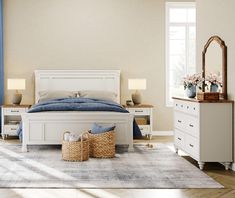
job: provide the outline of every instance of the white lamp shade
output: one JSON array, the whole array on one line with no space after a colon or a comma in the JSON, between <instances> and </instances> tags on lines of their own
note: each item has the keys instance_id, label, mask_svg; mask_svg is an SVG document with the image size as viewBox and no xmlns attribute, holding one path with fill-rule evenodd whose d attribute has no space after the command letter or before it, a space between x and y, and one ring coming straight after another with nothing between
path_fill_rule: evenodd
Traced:
<instances>
[{"instance_id":1,"label":"white lamp shade","mask_svg":"<svg viewBox=\"0 0 235 198\"><path fill-rule=\"evenodd\" d=\"M128 89L133 90L145 90L146 88L146 79L128 79Z\"/></svg>"},{"instance_id":2,"label":"white lamp shade","mask_svg":"<svg viewBox=\"0 0 235 198\"><path fill-rule=\"evenodd\" d=\"M8 79L8 81L7 86L8 90L25 90L25 79Z\"/></svg>"}]
</instances>

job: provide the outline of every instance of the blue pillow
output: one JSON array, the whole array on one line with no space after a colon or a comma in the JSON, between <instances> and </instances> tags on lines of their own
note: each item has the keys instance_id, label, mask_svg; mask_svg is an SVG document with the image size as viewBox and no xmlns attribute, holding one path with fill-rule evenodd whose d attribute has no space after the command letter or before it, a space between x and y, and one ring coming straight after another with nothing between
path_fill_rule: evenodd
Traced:
<instances>
[{"instance_id":1,"label":"blue pillow","mask_svg":"<svg viewBox=\"0 0 235 198\"><path fill-rule=\"evenodd\" d=\"M109 131L113 131L115 128L115 126L112 126L104 127L95 123L94 123L92 127L91 132L93 134L97 134L104 133Z\"/></svg>"}]
</instances>

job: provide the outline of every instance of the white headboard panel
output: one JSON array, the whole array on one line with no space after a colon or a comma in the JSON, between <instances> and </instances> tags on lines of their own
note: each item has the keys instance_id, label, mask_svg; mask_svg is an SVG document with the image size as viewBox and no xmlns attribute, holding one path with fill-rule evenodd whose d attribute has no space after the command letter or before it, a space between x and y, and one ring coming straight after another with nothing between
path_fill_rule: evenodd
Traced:
<instances>
[{"instance_id":1,"label":"white headboard panel","mask_svg":"<svg viewBox=\"0 0 235 198\"><path fill-rule=\"evenodd\" d=\"M109 91L113 92L117 94L117 102L120 103L120 70L35 70L35 103L37 103L39 98L38 94L40 90L41 91L50 90L64 90L69 91L90 90L102 90Z\"/></svg>"}]
</instances>

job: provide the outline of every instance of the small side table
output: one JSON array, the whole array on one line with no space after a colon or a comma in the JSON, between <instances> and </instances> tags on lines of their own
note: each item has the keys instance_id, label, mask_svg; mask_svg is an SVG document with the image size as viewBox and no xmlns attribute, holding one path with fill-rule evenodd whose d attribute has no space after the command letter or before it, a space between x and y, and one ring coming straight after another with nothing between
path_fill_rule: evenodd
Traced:
<instances>
[{"instance_id":1,"label":"small side table","mask_svg":"<svg viewBox=\"0 0 235 198\"><path fill-rule=\"evenodd\" d=\"M123 105L123 107L131 113L134 114L135 119L141 131L143 136L150 135L152 134L153 118L153 105L145 104L139 104L141 105L137 105L129 106Z\"/></svg>"},{"instance_id":2,"label":"small side table","mask_svg":"<svg viewBox=\"0 0 235 198\"><path fill-rule=\"evenodd\" d=\"M10 105L6 104L8 105L2 105L1 108L2 115L1 122L1 135L4 140L7 136L17 136L17 130L19 126L21 119L21 114L27 112L31 105Z\"/></svg>"}]
</instances>

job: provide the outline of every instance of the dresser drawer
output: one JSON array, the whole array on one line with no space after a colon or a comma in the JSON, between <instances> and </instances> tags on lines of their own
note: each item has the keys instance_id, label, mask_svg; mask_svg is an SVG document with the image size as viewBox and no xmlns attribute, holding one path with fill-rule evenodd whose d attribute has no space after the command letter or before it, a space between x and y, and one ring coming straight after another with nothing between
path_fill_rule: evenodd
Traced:
<instances>
[{"instance_id":1,"label":"dresser drawer","mask_svg":"<svg viewBox=\"0 0 235 198\"><path fill-rule=\"evenodd\" d=\"M175 112L174 117L174 122L175 128L179 129L195 137L199 137L199 118L186 114L178 112Z\"/></svg>"},{"instance_id":2,"label":"dresser drawer","mask_svg":"<svg viewBox=\"0 0 235 198\"><path fill-rule=\"evenodd\" d=\"M185 107L185 103L182 101L178 100L174 100L174 108L175 110L184 112Z\"/></svg>"},{"instance_id":3,"label":"dresser drawer","mask_svg":"<svg viewBox=\"0 0 235 198\"><path fill-rule=\"evenodd\" d=\"M4 110L4 114L7 115L20 115L22 113L26 112L26 108L5 108Z\"/></svg>"},{"instance_id":4,"label":"dresser drawer","mask_svg":"<svg viewBox=\"0 0 235 198\"><path fill-rule=\"evenodd\" d=\"M182 113L176 112L174 114L174 123L175 127L181 130L185 131L187 128L187 122L186 115Z\"/></svg>"},{"instance_id":5,"label":"dresser drawer","mask_svg":"<svg viewBox=\"0 0 235 198\"><path fill-rule=\"evenodd\" d=\"M193 115L197 115L195 116L199 115L199 111L200 107L199 109L199 104L194 102L190 102L186 104L185 107L185 112Z\"/></svg>"},{"instance_id":6,"label":"dresser drawer","mask_svg":"<svg viewBox=\"0 0 235 198\"><path fill-rule=\"evenodd\" d=\"M174 141L175 145L181 147L179 148L184 148L185 143L185 139L184 135L185 137L184 133L180 132L179 130L175 130L174 133Z\"/></svg>"},{"instance_id":7,"label":"dresser drawer","mask_svg":"<svg viewBox=\"0 0 235 198\"><path fill-rule=\"evenodd\" d=\"M199 139L186 134L185 135L185 151L189 153L191 155L197 159L199 159Z\"/></svg>"},{"instance_id":8,"label":"dresser drawer","mask_svg":"<svg viewBox=\"0 0 235 198\"><path fill-rule=\"evenodd\" d=\"M4 134L11 135L17 135L17 130L19 126L20 125L5 125L4 128Z\"/></svg>"},{"instance_id":9,"label":"dresser drawer","mask_svg":"<svg viewBox=\"0 0 235 198\"><path fill-rule=\"evenodd\" d=\"M185 116L186 124L186 133L188 133L188 134L193 136L197 138L199 138L199 119L200 118L191 116L187 115L189 116Z\"/></svg>"},{"instance_id":10,"label":"dresser drawer","mask_svg":"<svg viewBox=\"0 0 235 198\"><path fill-rule=\"evenodd\" d=\"M147 108L128 108L127 110L131 113L135 115L149 115L150 114L150 110Z\"/></svg>"},{"instance_id":11,"label":"dresser drawer","mask_svg":"<svg viewBox=\"0 0 235 198\"><path fill-rule=\"evenodd\" d=\"M174 103L174 108L175 110L183 112L189 114L198 116L199 114L199 104L195 102L189 102L185 101L175 100Z\"/></svg>"}]
</instances>

